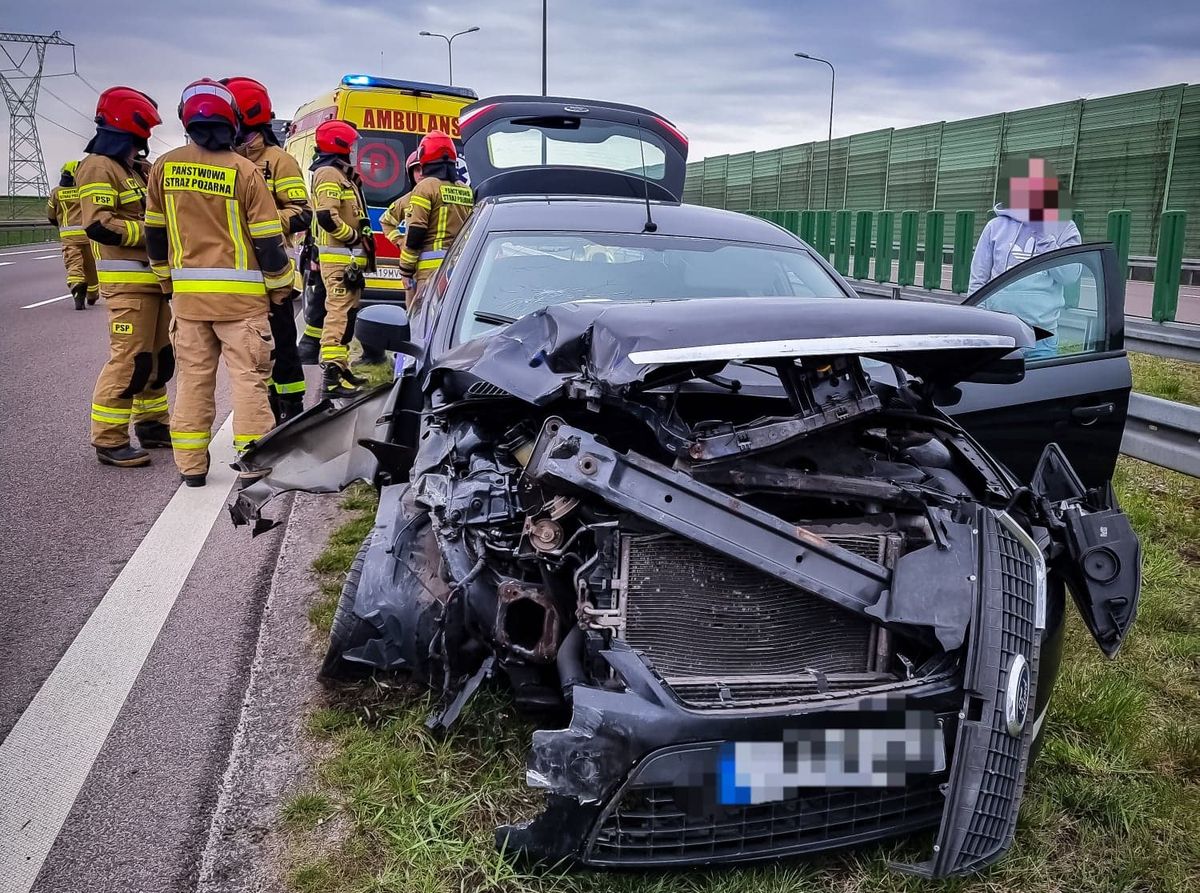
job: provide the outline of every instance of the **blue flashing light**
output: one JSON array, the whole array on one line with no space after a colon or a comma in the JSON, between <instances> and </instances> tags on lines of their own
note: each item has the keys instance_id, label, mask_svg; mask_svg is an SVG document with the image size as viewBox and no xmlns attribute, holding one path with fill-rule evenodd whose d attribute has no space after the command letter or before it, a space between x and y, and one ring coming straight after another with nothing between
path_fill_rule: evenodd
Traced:
<instances>
[{"instance_id":1,"label":"blue flashing light","mask_svg":"<svg viewBox=\"0 0 1200 893\"><path fill-rule=\"evenodd\" d=\"M343 83L350 85L370 85L372 82L372 77L365 75L348 75L343 78Z\"/></svg>"}]
</instances>

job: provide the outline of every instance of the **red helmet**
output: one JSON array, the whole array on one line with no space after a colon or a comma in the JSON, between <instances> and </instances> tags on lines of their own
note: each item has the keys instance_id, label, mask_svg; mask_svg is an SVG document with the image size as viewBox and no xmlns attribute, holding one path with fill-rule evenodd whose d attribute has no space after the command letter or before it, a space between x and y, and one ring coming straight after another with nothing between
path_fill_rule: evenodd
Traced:
<instances>
[{"instance_id":1,"label":"red helmet","mask_svg":"<svg viewBox=\"0 0 1200 893\"><path fill-rule=\"evenodd\" d=\"M237 104L232 92L219 82L209 78L203 78L188 85L182 93L178 110L179 117L186 128L200 118L209 120L216 119L223 120L236 129L238 125Z\"/></svg>"},{"instance_id":2,"label":"red helmet","mask_svg":"<svg viewBox=\"0 0 1200 893\"><path fill-rule=\"evenodd\" d=\"M422 165L434 163L440 161L449 161L453 162L457 160L457 152L452 140L445 132L434 130L426 134L420 141L417 151L418 160Z\"/></svg>"},{"instance_id":3,"label":"red helmet","mask_svg":"<svg viewBox=\"0 0 1200 893\"><path fill-rule=\"evenodd\" d=\"M95 124L127 132L143 139L148 139L152 128L162 123L156 104L149 96L132 88L121 86L115 86L104 91L99 98L96 111Z\"/></svg>"},{"instance_id":4,"label":"red helmet","mask_svg":"<svg viewBox=\"0 0 1200 893\"><path fill-rule=\"evenodd\" d=\"M355 127L347 121L336 119L321 123L316 129L315 138L317 150L322 153L349 155L355 142L359 135Z\"/></svg>"},{"instance_id":5,"label":"red helmet","mask_svg":"<svg viewBox=\"0 0 1200 893\"><path fill-rule=\"evenodd\" d=\"M238 112L243 123L250 127L269 124L274 117L270 98L266 88L260 81L247 77L232 77L222 79L221 83L225 85L234 96Z\"/></svg>"},{"instance_id":6,"label":"red helmet","mask_svg":"<svg viewBox=\"0 0 1200 893\"><path fill-rule=\"evenodd\" d=\"M413 168L418 167L421 163L418 156L418 151L415 150L407 156L405 167L406 171L411 174Z\"/></svg>"}]
</instances>

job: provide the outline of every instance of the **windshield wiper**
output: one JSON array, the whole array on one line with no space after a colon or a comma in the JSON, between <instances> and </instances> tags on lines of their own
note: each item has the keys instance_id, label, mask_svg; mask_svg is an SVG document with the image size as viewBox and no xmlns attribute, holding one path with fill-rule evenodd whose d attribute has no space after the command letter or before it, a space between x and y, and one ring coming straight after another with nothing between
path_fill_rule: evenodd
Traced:
<instances>
[{"instance_id":1,"label":"windshield wiper","mask_svg":"<svg viewBox=\"0 0 1200 893\"><path fill-rule=\"evenodd\" d=\"M479 322L492 325L507 325L516 321L516 317L510 317L505 315L493 313L485 311L474 311L474 319Z\"/></svg>"}]
</instances>

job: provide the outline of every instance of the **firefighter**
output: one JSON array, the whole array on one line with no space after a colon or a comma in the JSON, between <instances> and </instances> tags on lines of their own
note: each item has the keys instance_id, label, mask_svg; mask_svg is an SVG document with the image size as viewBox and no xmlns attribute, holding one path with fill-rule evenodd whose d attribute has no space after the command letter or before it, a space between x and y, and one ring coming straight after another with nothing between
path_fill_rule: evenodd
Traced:
<instances>
[{"instance_id":1,"label":"firefighter","mask_svg":"<svg viewBox=\"0 0 1200 893\"><path fill-rule=\"evenodd\" d=\"M96 382L91 409L91 438L100 463L121 467L145 466L151 461L147 449L170 446L166 384L173 374L174 362L168 335L170 310L147 259L144 230L145 179L137 162L140 153L146 153L151 129L161 123L156 103L148 96L129 87L119 86L104 90L98 101L96 116L97 130L75 175L80 203L80 224L91 241L101 296L106 300L111 353ZM141 448L131 446L129 430L131 420Z\"/></svg>"},{"instance_id":2,"label":"firefighter","mask_svg":"<svg viewBox=\"0 0 1200 893\"><path fill-rule=\"evenodd\" d=\"M410 194L407 226L400 258L400 271L405 280L409 315L416 316L423 299L423 284L439 269L447 251L471 213L474 202L472 188L457 183L456 165L457 153L451 138L442 131L431 131L421 140L417 151L423 177Z\"/></svg>"},{"instance_id":3,"label":"firefighter","mask_svg":"<svg viewBox=\"0 0 1200 893\"><path fill-rule=\"evenodd\" d=\"M398 248L402 248L406 231L409 202L411 190L392 202L381 216L381 229L385 237ZM415 149L408 157L406 161L406 170L410 180L414 187L422 178L421 166L418 161L418 154Z\"/></svg>"},{"instance_id":4,"label":"firefighter","mask_svg":"<svg viewBox=\"0 0 1200 893\"><path fill-rule=\"evenodd\" d=\"M270 125L273 118L272 104L264 84L247 77L234 77L221 80L234 96L240 121L240 126L235 150L259 166L272 193L282 223L284 239L290 251L310 228L312 211L303 177L298 162L279 146L278 140ZM294 300L297 293L295 289L286 301L270 306L269 317L275 348L271 378L268 382L272 409L277 425L303 412L305 384L303 369L298 355Z\"/></svg>"},{"instance_id":5,"label":"firefighter","mask_svg":"<svg viewBox=\"0 0 1200 893\"><path fill-rule=\"evenodd\" d=\"M47 215L50 223L58 227L68 287L74 299L75 310L82 311L86 306L95 305L99 295L95 264L89 240L81 224L78 190L75 184L75 174L80 162L73 159L62 166L59 184L51 190L47 205Z\"/></svg>"},{"instance_id":6,"label":"firefighter","mask_svg":"<svg viewBox=\"0 0 1200 893\"><path fill-rule=\"evenodd\" d=\"M322 281L326 292L325 313L320 342L323 394L329 398L355 395L364 382L349 369L349 344L353 336L353 326L363 286L363 271L368 261L368 241L373 237L359 176L350 163L350 154L359 133L349 122L333 119L319 125L315 132L317 156L311 167L316 222L315 240Z\"/></svg>"},{"instance_id":7,"label":"firefighter","mask_svg":"<svg viewBox=\"0 0 1200 893\"><path fill-rule=\"evenodd\" d=\"M269 302L283 303L292 293L294 269L285 247L283 226L272 194L255 163L233 150L238 121L233 93L219 82L205 78L191 84L183 91L177 111L191 142L158 158L150 173L146 216L147 246L153 269L173 304L172 336L178 367L178 383L170 430L176 464L187 487L204 486L209 468L208 450L215 413L214 397L218 360L223 356L232 388L234 447L239 454L273 427L267 387L273 342L268 316Z\"/></svg>"}]
</instances>

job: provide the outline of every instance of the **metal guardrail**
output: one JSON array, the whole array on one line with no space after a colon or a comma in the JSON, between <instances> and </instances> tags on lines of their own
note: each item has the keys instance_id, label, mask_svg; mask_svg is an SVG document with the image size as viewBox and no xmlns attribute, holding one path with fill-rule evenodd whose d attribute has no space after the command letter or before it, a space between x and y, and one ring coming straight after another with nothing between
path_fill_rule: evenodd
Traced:
<instances>
[{"instance_id":1,"label":"metal guardrail","mask_svg":"<svg viewBox=\"0 0 1200 893\"><path fill-rule=\"evenodd\" d=\"M1200 408L1134 392L1130 397L1129 408L1120 450L1127 455L1195 477L1200 477Z\"/></svg>"},{"instance_id":2,"label":"metal guardrail","mask_svg":"<svg viewBox=\"0 0 1200 893\"><path fill-rule=\"evenodd\" d=\"M23 220L15 221L0 221L0 247L4 247L55 241L57 237L57 228L47 222Z\"/></svg>"},{"instance_id":3,"label":"metal guardrail","mask_svg":"<svg viewBox=\"0 0 1200 893\"><path fill-rule=\"evenodd\" d=\"M1200 408L1138 393L1131 393L1121 448L1122 453L1192 477L1200 477ZM1125 342L1128 350L1200 362L1200 326L1171 323L1156 323L1145 319L1126 317ZM861 296L955 304L961 303L962 296L850 279L850 283Z\"/></svg>"}]
</instances>

